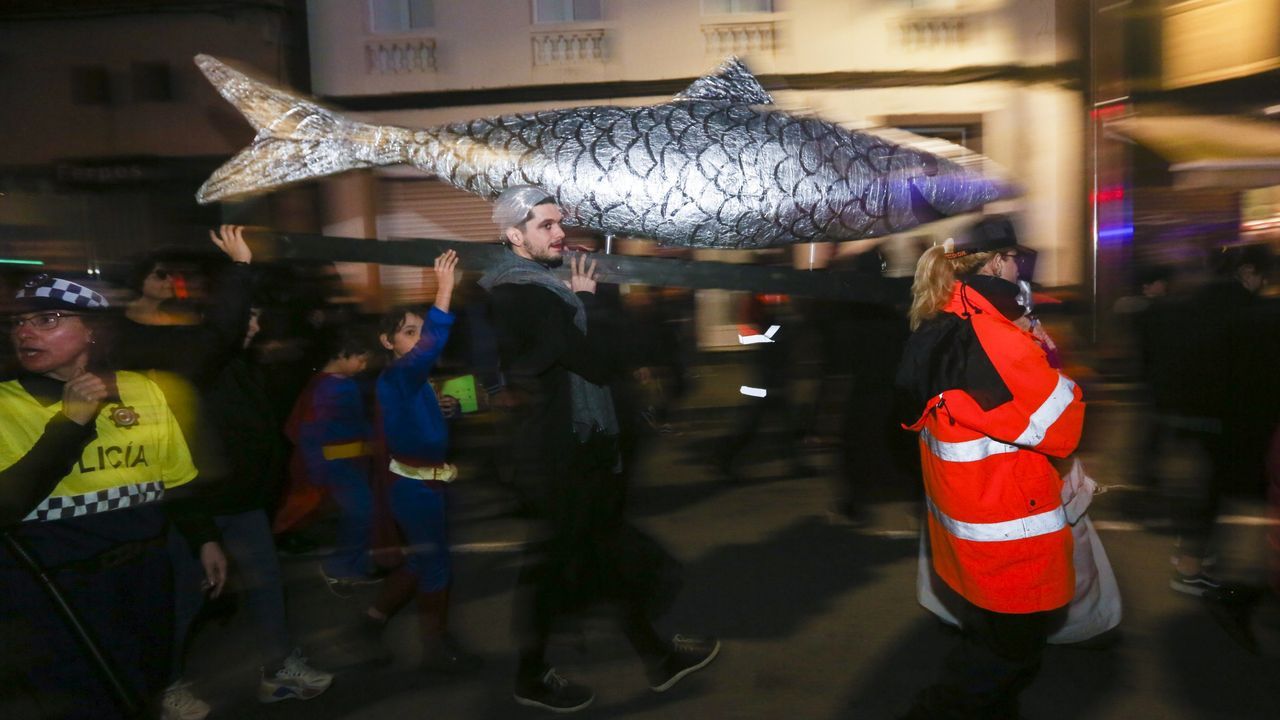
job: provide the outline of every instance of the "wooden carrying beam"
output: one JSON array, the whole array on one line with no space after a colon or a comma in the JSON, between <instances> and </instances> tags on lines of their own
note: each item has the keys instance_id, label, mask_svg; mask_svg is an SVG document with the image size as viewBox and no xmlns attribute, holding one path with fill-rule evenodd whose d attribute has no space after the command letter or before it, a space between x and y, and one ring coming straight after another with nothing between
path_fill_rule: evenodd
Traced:
<instances>
[{"instance_id":1,"label":"wooden carrying beam","mask_svg":"<svg viewBox=\"0 0 1280 720\"><path fill-rule=\"evenodd\" d=\"M610 283L634 283L653 286L737 290L880 304L889 303L888 287L882 278L868 274L829 270L806 271L777 267L594 253L600 281ZM469 272L483 272L506 250L500 244L428 239L409 239L390 241L298 234L255 235L255 256L277 261L298 260L349 262L410 266L430 266L440 253L448 249L456 250L462 268ZM560 270L567 276L567 265Z\"/></svg>"}]
</instances>

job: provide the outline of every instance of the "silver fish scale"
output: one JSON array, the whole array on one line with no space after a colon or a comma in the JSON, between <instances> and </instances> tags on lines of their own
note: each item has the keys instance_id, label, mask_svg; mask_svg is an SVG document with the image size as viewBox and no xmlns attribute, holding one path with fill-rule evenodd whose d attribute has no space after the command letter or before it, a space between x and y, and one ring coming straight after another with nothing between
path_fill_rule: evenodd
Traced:
<instances>
[{"instance_id":1,"label":"silver fish scale","mask_svg":"<svg viewBox=\"0 0 1280 720\"><path fill-rule=\"evenodd\" d=\"M532 184L554 190L566 214L565 223L607 233L648 236L669 244L721 248L760 248L787 243L877 236L915 226L908 198L910 177L923 176L921 153L823 121L734 103L680 100L665 104L638 108L602 106L485 118L416 132L410 161L463 190L491 198L514 184Z\"/></svg>"},{"instance_id":2,"label":"silver fish scale","mask_svg":"<svg viewBox=\"0 0 1280 720\"><path fill-rule=\"evenodd\" d=\"M932 218L969 212L1013 189L940 157L869 134L849 131L815 117L799 117L768 107L772 100L741 62L727 62L716 74L698 79L672 102L646 107L586 107L485 118L422 130L361 123L251 77L203 54L195 60L213 84L259 130L253 144L221 166L196 193L201 203L234 198L295 182L355 169L408 162L462 189L490 199L511 185L534 184L556 194L570 224L605 233L646 236L677 246L720 248L759 248L790 243L861 238L905 230Z\"/></svg>"}]
</instances>

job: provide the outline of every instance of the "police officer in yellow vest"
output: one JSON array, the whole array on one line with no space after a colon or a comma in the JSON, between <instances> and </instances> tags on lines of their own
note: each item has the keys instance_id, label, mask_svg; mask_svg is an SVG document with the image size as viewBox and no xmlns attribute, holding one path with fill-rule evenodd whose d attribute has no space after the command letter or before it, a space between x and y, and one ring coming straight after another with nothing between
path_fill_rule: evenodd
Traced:
<instances>
[{"instance_id":1,"label":"police officer in yellow vest","mask_svg":"<svg viewBox=\"0 0 1280 720\"><path fill-rule=\"evenodd\" d=\"M55 602L18 558L20 546L45 570L131 694L151 703L167 679L172 625L171 570L164 543L166 519L173 520L200 556L209 593L220 593L227 567L210 521L159 503L168 490L188 483L196 473L184 438L158 387L141 374L106 371L104 361L106 299L83 281L40 275L20 287L8 317L9 335L19 368L18 376L0 384L0 527L17 542L0 553L0 717L104 718L122 716L121 707Z\"/></svg>"}]
</instances>

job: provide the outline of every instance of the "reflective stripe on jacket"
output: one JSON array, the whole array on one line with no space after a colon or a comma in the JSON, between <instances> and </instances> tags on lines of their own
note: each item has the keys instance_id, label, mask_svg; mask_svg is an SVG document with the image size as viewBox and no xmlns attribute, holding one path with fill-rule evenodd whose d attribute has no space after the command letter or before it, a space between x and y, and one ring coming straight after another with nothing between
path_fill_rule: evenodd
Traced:
<instances>
[{"instance_id":1,"label":"reflective stripe on jacket","mask_svg":"<svg viewBox=\"0 0 1280 720\"><path fill-rule=\"evenodd\" d=\"M1050 366L1038 342L1007 319L971 287L958 286L944 311L969 320L980 347L974 350L985 354L1013 398L984 409L965 388L944 389L927 402L922 416L910 427L919 434L934 567L941 578L971 603L998 613L1026 613L1054 609L1069 603L1074 591L1071 535L1061 503L1061 481L1048 456L1065 457L1075 450L1083 424L1084 405L1078 386Z\"/></svg>"}]
</instances>

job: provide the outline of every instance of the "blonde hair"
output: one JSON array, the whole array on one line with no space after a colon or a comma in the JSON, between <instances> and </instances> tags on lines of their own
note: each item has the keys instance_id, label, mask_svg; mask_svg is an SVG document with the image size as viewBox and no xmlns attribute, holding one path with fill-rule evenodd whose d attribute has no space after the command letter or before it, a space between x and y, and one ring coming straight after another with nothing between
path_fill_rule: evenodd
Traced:
<instances>
[{"instance_id":1,"label":"blonde hair","mask_svg":"<svg viewBox=\"0 0 1280 720\"><path fill-rule=\"evenodd\" d=\"M959 277L967 276L981 269L997 252L983 252L968 254L953 258L946 257L950 249L945 245L939 244L928 249L920 258L916 267L912 289L912 301L909 313L910 327L914 331L925 321L937 315L951 298L955 281Z\"/></svg>"}]
</instances>

